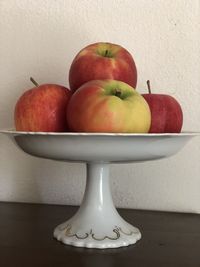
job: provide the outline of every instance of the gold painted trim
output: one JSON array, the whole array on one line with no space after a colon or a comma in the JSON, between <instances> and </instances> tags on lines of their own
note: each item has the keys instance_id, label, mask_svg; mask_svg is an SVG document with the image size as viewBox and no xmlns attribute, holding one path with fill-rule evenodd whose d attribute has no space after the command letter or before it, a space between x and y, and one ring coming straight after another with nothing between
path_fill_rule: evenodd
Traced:
<instances>
[{"instance_id":1,"label":"gold painted trim","mask_svg":"<svg viewBox=\"0 0 200 267\"><path fill-rule=\"evenodd\" d=\"M91 238L97 241L102 241L106 239L112 240L116 240L120 238L121 234L127 235L129 236L133 234L134 232L135 231L126 232L120 227L115 226L115 227L112 231L116 236L113 237L111 236L98 237L94 234L92 229L91 228L90 232L86 232L83 236L81 236L76 233L72 233L71 230L72 226L69 224L67 224L67 225L63 227L61 225L59 228L60 231L65 231L65 235L68 237L76 237L78 239L85 239L91 236Z\"/></svg>"}]
</instances>

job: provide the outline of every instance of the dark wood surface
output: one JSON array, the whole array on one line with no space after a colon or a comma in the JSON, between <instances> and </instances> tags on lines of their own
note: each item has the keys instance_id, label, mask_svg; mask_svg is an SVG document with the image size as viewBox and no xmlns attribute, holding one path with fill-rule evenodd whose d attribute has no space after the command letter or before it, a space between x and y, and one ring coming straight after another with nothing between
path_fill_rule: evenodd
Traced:
<instances>
[{"instance_id":1,"label":"dark wood surface","mask_svg":"<svg viewBox=\"0 0 200 267\"><path fill-rule=\"evenodd\" d=\"M118 211L127 221L138 227L142 233L142 239L134 245L123 248L103 250L79 248L63 245L52 237L53 230L58 224L71 217L77 209L76 207L52 205L30 204L10 203L0 202L0 267L24 267L35 267L39 266L46 267L64 267L68 266L95 267L119 267L123 266L142 267L190 267L200 267L200 215L192 214L144 211L121 209Z\"/></svg>"}]
</instances>

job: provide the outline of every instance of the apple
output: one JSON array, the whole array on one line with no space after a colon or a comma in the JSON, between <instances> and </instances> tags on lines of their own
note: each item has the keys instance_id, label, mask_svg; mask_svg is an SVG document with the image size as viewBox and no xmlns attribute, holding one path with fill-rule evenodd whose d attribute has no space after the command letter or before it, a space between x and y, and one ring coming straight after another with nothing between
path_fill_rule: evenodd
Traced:
<instances>
[{"instance_id":1,"label":"apple","mask_svg":"<svg viewBox=\"0 0 200 267\"><path fill-rule=\"evenodd\" d=\"M77 132L88 132L133 133L145 133L149 131L151 120L151 113L148 105L144 98L139 93L126 83L119 81L107 79L108 80L96 80L90 81L84 84L72 95L67 108L67 119L69 130Z\"/></svg>"},{"instance_id":2,"label":"apple","mask_svg":"<svg viewBox=\"0 0 200 267\"><path fill-rule=\"evenodd\" d=\"M151 93L150 83L149 79L147 82L149 93L147 94L143 94L143 96L149 105L151 112L151 126L149 132L152 133L177 133L181 132L181 130L183 122L183 114L181 106L175 98L169 95L163 94L155 94Z\"/></svg>"},{"instance_id":3,"label":"apple","mask_svg":"<svg viewBox=\"0 0 200 267\"><path fill-rule=\"evenodd\" d=\"M134 88L136 87L137 79L137 71L135 63L130 53L124 48L116 44L109 43L103 42L99 42L90 45L84 48L77 54L72 63L70 68L69 75L69 81L70 87L73 92L79 88L83 84L91 80L111 79L116 80L122 81L128 84Z\"/></svg>"},{"instance_id":4,"label":"apple","mask_svg":"<svg viewBox=\"0 0 200 267\"><path fill-rule=\"evenodd\" d=\"M16 104L14 114L15 126L17 131L30 131L39 132L37 131L46 132L61 132L67 130L66 117L66 110L71 94L70 90L60 85L52 84L44 84L39 86L31 77L31 81L34 83L35 87L26 91L19 99Z\"/></svg>"}]
</instances>

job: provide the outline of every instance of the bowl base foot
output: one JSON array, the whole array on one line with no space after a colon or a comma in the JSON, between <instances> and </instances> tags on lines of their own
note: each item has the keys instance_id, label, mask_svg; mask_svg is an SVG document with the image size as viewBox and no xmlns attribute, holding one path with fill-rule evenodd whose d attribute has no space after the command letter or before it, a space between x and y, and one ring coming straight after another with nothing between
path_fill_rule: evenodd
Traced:
<instances>
[{"instance_id":1,"label":"bowl base foot","mask_svg":"<svg viewBox=\"0 0 200 267\"><path fill-rule=\"evenodd\" d=\"M57 227L54 231L54 237L58 240L65 244L79 247L96 248L102 249L109 248L114 248L126 246L136 243L141 238L141 234L139 230L128 223L120 216L115 207L111 196L109 180L109 164L97 163L87 164L87 176L85 193L80 207L76 214L70 219Z\"/></svg>"},{"instance_id":2,"label":"bowl base foot","mask_svg":"<svg viewBox=\"0 0 200 267\"><path fill-rule=\"evenodd\" d=\"M78 230L73 227L68 221L56 227L54 231L54 237L59 241L65 244L74 246L78 247L95 248L101 249L110 248L115 248L127 246L136 243L141 237L140 231L136 228L127 223L126 222L126 226L112 226L108 232L108 225L106 230L97 232L91 228L86 229L83 228ZM102 225L102 230L105 228ZM100 227L95 229L101 229Z\"/></svg>"}]
</instances>

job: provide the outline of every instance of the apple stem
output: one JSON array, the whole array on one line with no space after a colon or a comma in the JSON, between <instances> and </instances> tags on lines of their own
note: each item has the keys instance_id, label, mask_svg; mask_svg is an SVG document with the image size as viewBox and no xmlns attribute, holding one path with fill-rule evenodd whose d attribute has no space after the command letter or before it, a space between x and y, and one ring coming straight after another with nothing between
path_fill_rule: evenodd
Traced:
<instances>
[{"instance_id":1,"label":"apple stem","mask_svg":"<svg viewBox=\"0 0 200 267\"><path fill-rule=\"evenodd\" d=\"M115 95L116 97L120 97L121 95L121 90L117 89L115 89Z\"/></svg>"},{"instance_id":2,"label":"apple stem","mask_svg":"<svg viewBox=\"0 0 200 267\"><path fill-rule=\"evenodd\" d=\"M151 94L151 91L150 80L147 80L147 85L149 94Z\"/></svg>"},{"instance_id":3,"label":"apple stem","mask_svg":"<svg viewBox=\"0 0 200 267\"><path fill-rule=\"evenodd\" d=\"M106 50L105 52L105 56L106 58L108 54L108 50Z\"/></svg>"},{"instance_id":4,"label":"apple stem","mask_svg":"<svg viewBox=\"0 0 200 267\"><path fill-rule=\"evenodd\" d=\"M39 84L31 77L30 76L30 81L37 87L39 87Z\"/></svg>"}]
</instances>

